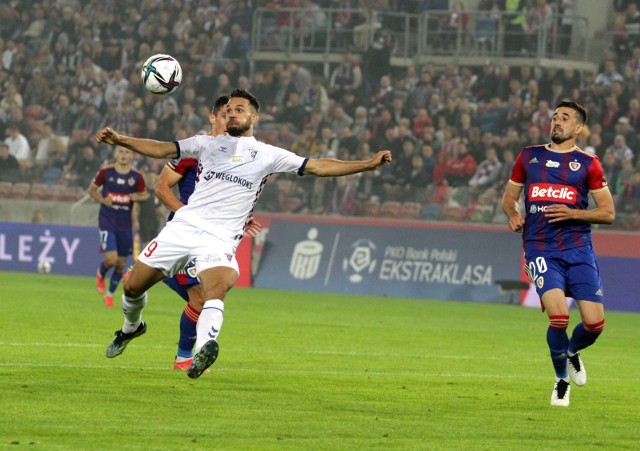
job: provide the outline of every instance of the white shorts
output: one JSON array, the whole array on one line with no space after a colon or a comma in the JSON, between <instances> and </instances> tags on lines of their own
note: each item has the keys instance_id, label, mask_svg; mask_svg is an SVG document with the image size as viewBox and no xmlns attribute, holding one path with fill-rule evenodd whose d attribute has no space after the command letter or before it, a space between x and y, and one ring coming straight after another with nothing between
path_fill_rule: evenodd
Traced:
<instances>
[{"instance_id":1,"label":"white shorts","mask_svg":"<svg viewBox=\"0 0 640 451\"><path fill-rule=\"evenodd\" d=\"M197 274L206 269L219 266L230 267L240 274L239 267L235 257L237 245L223 240L199 228L177 218L173 218L165 226L156 238L149 242L147 246L142 250L137 260L153 268L161 270L167 277L171 277L184 268L189 261L195 260Z\"/></svg>"}]
</instances>

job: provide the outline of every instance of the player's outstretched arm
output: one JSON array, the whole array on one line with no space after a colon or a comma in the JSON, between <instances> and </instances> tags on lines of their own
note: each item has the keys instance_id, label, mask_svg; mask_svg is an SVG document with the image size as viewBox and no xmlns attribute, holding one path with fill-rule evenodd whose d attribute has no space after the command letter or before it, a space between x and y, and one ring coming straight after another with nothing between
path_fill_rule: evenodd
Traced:
<instances>
[{"instance_id":1,"label":"player's outstretched arm","mask_svg":"<svg viewBox=\"0 0 640 451\"><path fill-rule=\"evenodd\" d=\"M120 134L110 128L106 127L96 133L96 142L122 146L142 155L159 159L170 158L174 158L178 156L176 144L172 142L159 141L150 139L136 138Z\"/></svg>"},{"instance_id":2,"label":"player's outstretched arm","mask_svg":"<svg viewBox=\"0 0 640 451\"><path fill-rule=\"evenodd\" d=\"M179 174L166 165L165 165L156 183L155 192L156 197L160 200L165 207L171 211L175 212L184 205L175 195L172 189L181 179L182 175Z\"/></svg>"},{"instance_id":3,"label":"player's outstretched arm","mask_svg":"<svg viewBox=\"0 0 640 451\"><path fill-rule=\"evenodd\" d=\"M390 151L386 150L382 150L377 152L375 156L369 160L355 161L345 161L333 159L310 159L307 163L304 173L322 177L333 176L343 176L362 172L375 170L384 164L388 164L392 162L392 156Z\"/></svg>"}]
</instances>

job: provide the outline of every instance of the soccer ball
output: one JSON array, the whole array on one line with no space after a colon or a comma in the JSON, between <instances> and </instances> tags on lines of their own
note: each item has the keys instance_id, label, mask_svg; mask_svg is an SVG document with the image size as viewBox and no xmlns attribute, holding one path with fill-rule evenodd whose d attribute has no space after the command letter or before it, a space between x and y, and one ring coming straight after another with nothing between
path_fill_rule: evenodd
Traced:
<instances>
[{"instance_id":1,"label":"soccer ball","mask_svg":"<svg viewBox=\"0 0 640 451\"><path fill-rule=\"evenodd\" d=\"M47 260L40 260L38 263L37 268L39 273L41 273L45 274L50 272L51 270L51 263Z\"/></svg>"},{"instance_id":2,"label":"soccer ball","mask_svg":"<svg viewBox=\"0 0 640 451\"><path fill-rule=\"evenodd\" d=\"M180 84L182 80L182 71L180 65L176 59L169 55L165 54L156 54L147 59L142 67L141 76L145 88L150 92L154 94L167 94L173 92Z\"/></svg>"}]
</instances>

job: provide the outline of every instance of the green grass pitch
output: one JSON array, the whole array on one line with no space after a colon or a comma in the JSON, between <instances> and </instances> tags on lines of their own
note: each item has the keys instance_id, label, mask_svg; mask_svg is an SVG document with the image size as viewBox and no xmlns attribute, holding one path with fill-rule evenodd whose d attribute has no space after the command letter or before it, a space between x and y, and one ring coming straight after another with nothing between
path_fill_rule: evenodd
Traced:
<instances>
[{"instance_id":1,"label":"green grass pitch","mask_svg":"<svg viewBox=\"0 0 640 451\"><path fill-rule=\"evenodd\" d=\"M91 278L0 272L0 449L87 450L169 450L173 449L284 450L458 449L487 450L607 450L638 449L640 441L639 315L608 312L606 330L596 345L582 353L589 379L585 387L572 386L571 407L561 408L548 405L554 377L545 341L547 319L539 310L509 305L429 301L234 288L227 298L224 324L220 337L220 356L209 373L194 381L172 368L178 333L178 319L184 303L161 283L152 289L144 316L149 328L147 334L131 342L123 355L107 360L104 349L122 323L121 310L104 308ZM580 317L574 309L571 328Z\"/></svg>"}]
</instances>

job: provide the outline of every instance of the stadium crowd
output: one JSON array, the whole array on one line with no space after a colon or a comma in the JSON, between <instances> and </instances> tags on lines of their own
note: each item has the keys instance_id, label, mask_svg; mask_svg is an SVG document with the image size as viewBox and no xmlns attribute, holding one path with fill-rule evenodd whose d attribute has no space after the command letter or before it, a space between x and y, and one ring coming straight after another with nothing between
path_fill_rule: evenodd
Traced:
<instances>
[{"instance_id":1,"label":"stadium crowd","mask_svg":"<svg viewBox=\"0 0 640 451\"><path fill-rule=\"evenodd\" d=\"M379 149L392 149L395 161L377 172L337 179L273 176L258 205L261 211L351 216L358 215L483 222L504 222L499 199L519 150L525 145L546 142L554 105L566 98L582 103L589 113L589 130L578 145L601 158L618 210L617 228L640 230L640 33L640 14L635 3L619 1L614 39L596 73L525 66L517 68L487 60L481 68L454 65L391 67L394 39L382 26L367 46L360 46L357 17L323 16L318 7L357 8L372 1L354 0L166 0L114 0L81 2L76 0L25 0L0 3L0 126L0 182L76 187L83 193L100 167L113 159L109 149L92 138L105 125L127 134L171 141L209 130L208 114L214 99L236 87L252 91L263 105L256 138L307 156L363 160ZM341 63L332 67L330 76L292 61L257 65L249 72L253 7L274 8L304 6L316 20L332 21L335 28L354 30L352 50L344 52ZM180 61L184 76L181 87L171 95L155 96L146 92L140 81L141 64L154 53L169 53ZM373 7L393 11L450 9L460 15L460 2L375 0ZM137 157L133 165L148 174L158 174L164 162ZM567 8L568 1L522 0L533 8ZM479 0L479 8L505 10L505 0Z\"/></svg>"}]
</instances>

